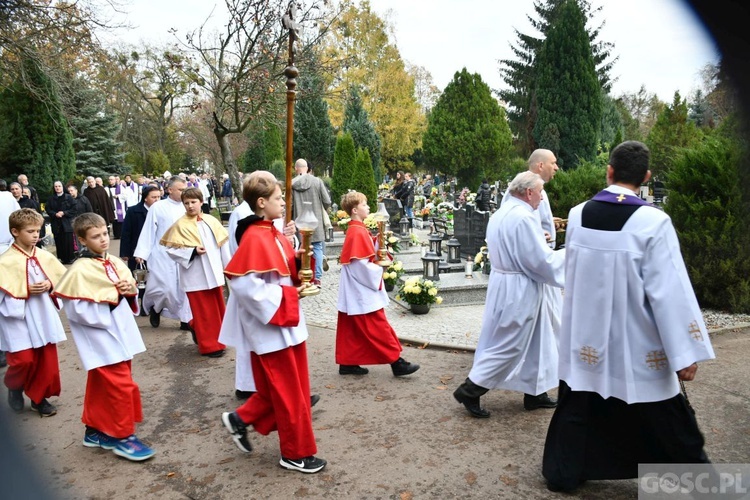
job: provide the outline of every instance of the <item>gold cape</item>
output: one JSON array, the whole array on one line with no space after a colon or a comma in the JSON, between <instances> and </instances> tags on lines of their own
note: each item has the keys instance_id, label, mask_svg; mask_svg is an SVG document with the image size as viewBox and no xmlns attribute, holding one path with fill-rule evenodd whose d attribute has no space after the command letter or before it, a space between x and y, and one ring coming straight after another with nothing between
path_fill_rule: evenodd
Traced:
<instances>
[{"instance_id":1,"label":"gold cape","mask_svg":"<svg viewBox=\"0 0 750 500\"><path fill-rule=\"evenodd\" d=\"M29 299L27 268L29 259L36 260L47 278L52 284L53 291L67 270L54 255L42 249L35 248L30 255L13 243L10 248L0 256L0 289L15 299Z\"/></svg>"},{"instance_id":2,"label":"gold cape","mask_svg":"<svg viewBox=\"0 0 750 500\"><path fill-rule=\"evenodd\" d=\"M165 233L160 241L161 245L172 248L192 248L205 246L200 237L197 222L202 220L208 225L219 247L220 247L228 241L228 232L216 218L210 215L202 216L190 216L186 214L176 221Z\"/></svg>"},{"instance_id":3,"label":"gold cape","mask_svg":"<svg viewBox=\"0 0 750 500\"><path fill-rule=\"evenodd\" d=\"M55 289L53 296L65 299L75 299L101 303L118 304L120 300L120 294L113 279L126 279L131 285L131 293L121 294L125 296L137 296L137 290L134 277L129 269L122 260L116 257L105 255L105 257L82 257L75 261ZM111 279L106 268L109 263L115 272Z\"/></svg>"}]
</instances>

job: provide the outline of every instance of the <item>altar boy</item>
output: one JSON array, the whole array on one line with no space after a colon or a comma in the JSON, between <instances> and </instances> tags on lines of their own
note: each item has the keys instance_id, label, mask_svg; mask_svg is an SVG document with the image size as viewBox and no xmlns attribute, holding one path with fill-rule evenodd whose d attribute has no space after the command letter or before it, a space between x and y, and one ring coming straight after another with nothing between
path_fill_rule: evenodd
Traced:
<instances>
[{"instance_id":1,"label":"altar boy","mask_svg":"<svg viewBox=\"0 0 750 500\"><path fill-rule=\"evenodd\" d=\"M61 388L58 358L56 344L66 339L58 309L49 294L62 277L66 270L56 257L44 250L36 247L43 222L42 216L34 210L26 208L12 212L8 218L9 228L15 242L0 258L0 350L7 351L7 360L9 367L3 379L8 390L8 402L13 411L20 412L24 407L24 391L31 400L31 408L39 413L42 418L56 415L56 409L46 398L59 395Z\"/></svg>"},{"instance_id":2,"label":"altar boy","mask_svg":"<svg viewBox=\"0 0 750 500\"><path fill-rule=\"evenodd\" d=\"M186 213L171 226L160 240L170 258L180 266L180 285L186 293L193 316L192 320L188 323L200 353L205 356L214 358L224 356L225 346L218 341L225 310L223 290L224 280L223 269L230 259L227 231L215 217L202 214L203 196L199 188L188 188L183 191L181 197Z\"/></svg>"},{"instance_id":3,"label":"altar boy","mask_svg":"<svg viewBox=\"0 0 750 500\"><path fill-rule=\"evenodd\" d=\"M364 375L370 371L361 364L390 364L394 376L404 376L416 372L420 367L401 358L402 347L396 334L387 319L384 309L390 301L382 283L383 268L374 263L376 252L371 236L362 221L371 213L365 195L351 190L341 198L341 207L351 217L340 259L342 267L338 299L338 316L336 336L336 360L341 375Z\"/></svg>"},{"instance_id":4,"label":"altar boy","mask_svg":"<svg viewBox=\"0 0 750 500\"><path fill-rule=\"evenodd\" d=\"M110 238L105 220L95 213L86 213L74 218L73 229L79 240L87 249L65 274L52 295L64 301L64 307L79 354L88 375L84 399L82 420L86 427L83 446L111 450L117 455L132 461L144 461L154 456L155 451L139 440L135 433L135 424L143 419L139 387L132 378L131 363L133 356L146 350L134 317L138 312L137 291L132 273L122 260L108 254Z\"/></svg>"}]
</instances>

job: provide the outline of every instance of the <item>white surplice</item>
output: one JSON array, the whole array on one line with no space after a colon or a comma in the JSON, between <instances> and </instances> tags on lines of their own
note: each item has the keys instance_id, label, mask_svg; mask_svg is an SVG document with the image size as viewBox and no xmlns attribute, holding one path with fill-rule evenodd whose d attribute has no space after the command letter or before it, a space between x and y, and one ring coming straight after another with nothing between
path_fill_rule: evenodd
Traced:
<instances>
[{"instance_id":1,"label":"white surplice","mask_svg":"<svg viewBox=\"0 0 750 500\"><path fill-rule=\"evenodd\" d=\"M569 214L566 241L567 254L566 273L569 285L565 293L560 341L560 377L575 391L596 392L604 398L615 397L629 403L662 401L677 395L680 389L675 372L695 362L715 358L699 307L683 261L676 233L669 217L659 209L649 206L639 207L619 231L604 231L582 227L580 218L585 203L573 208ZM616 194L634 195L633 191L617 186L611 186L606 189Z\"/></svg>"},{"instance_id":2,"label":"white surplice","mask_svg":"<svg viewBox=\"0 0 750 500\"><path fill-rule=\"evenodd\" d=\"M513 196L504 202L488 223L486 240L492 270L489 282L480 336L469 378L476 384L487 389L508 389L532 395L537 395L558 386L557 347L548 308L545 304L544 284L564 287L564 251L553 251L547 244L538 219L531 206Z\"/></svg>"},{"instance_id":3,"label":"white surplice","mask_svg":"<svg viewBox=\"0 0 750 500\"><path fill-rule=\"evenodd\" d=\"M180 282L182 289L186 292L209 290L224 285L225 281L223 270L231 257L228 245L219 246L209 226L204 221L197 222L199 235L203 246L206 250L206 254L196 255L192 259L194 247L182 248L175 248L165 247L166 251L170 258L180 266Z\"/></svg>"},{"instance_id":4,"label":"white surplice","mask_svg":"<svg viewBox=\"0 0 750 500\"><path fill-rule=\"evenodd\" d=\"M350 263L341 266L337 307L338 311L351 315L362 315L382 309L388 306L389 298L382 283L383 271L382 267L365 259L352 259Z\"/></svg>"},{"instance_id":5,"label":"white surplice","mask_svg":"<svg viewBox=\"0 0 750 500\"><path fill-rule=\"evenodd\" d=\"M180 202L168 198L158 201L150 207L133 256L146 260L149 272L146 288L143 298L143 309L147 312L153 308L165 316L174 319L178 319L182 322L190 322L192 316L186 294L180 284L180 274L179 265L171 259L167 253L166 248L159 243L165 232L181 217L185 215L184 205Z\"/></svg>"},{"instance_id":6,"label":"white surplice","mask_svg":"<svg viewBox=\"0 0 750 500\"><path fill-rule=\"evenodd\" d=\"M145 351L146 349L132 311L127 300L123 299L114 309L110 311L110 304L77 299L75 300L63 300L65 312L85 371L133 359L134 355Z\"/></svg>"},{"instance_id":7,"label":"white surplice","mask_svg":"<svg viewBox=\"0 0 750 500\"><path fill-rule=\"evenodd\" d=\"M237 229L238 222L242 219L249 216L253 213L249 205L245 200L232 210L228 222L229 244L229 250L231 255L234 255L239 245L236 240L235 234Z\"/></svg>"},{"instance_id":8,"label":"white surplice","mask_svg":"<svg viewBox=\"0 0 750 500\"><path fill-rule=\"evenodd\" d=\"M58 310L48 293L30 295L26 300L14 298L0 290L0 351L15 352L33 348L39 348L49 343L55 344L67 339L60 319ZM35 259L27 259L27 274L29 284L39 283L48 279L38 265Z\"/></svg>"},{"instance_id":9,"label":"white surplice","mask_svg":"<svg viewBox=\"0 0 750 500\"><path fill-rule=\"evenodd\" d=\"M232 278L229 282L231 292L227 304L227 309L219 337L221 343L235 347L238 352L254 352L260 355L278 351L304 342L309 337L303 312L300 308L298 327L282 327L269 324L281 305L282 297L282 286L294 286L292 279L272 271L263 274L250 273L246 275Z\"/></svg>"}]
</instances>

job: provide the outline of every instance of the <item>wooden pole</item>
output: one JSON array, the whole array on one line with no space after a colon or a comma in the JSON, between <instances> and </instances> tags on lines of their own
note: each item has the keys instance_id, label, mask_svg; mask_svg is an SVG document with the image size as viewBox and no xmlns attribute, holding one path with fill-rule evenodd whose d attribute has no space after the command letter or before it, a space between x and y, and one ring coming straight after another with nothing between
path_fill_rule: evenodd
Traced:
<instances>
[{"instance_id":1,"label":"wooden pole","mask_svg":"<svg viewBox=\"0 0 750 500\"><path fill-rule=\"evenodd\" d=\"M297 37L296 32L298 28L293 19L294 10L290 5L290 9L285 17L287 19L284 26L289 28L288 64L283 73L287 78L286 84L287 90L286 156L285 202L286 204L286 213L285 220L287 224L292 218L293 211L292 192L293 162L294 107L295 107L297 78L300 73L294 65L294 43Z\"/></svg>"}]
</instances>

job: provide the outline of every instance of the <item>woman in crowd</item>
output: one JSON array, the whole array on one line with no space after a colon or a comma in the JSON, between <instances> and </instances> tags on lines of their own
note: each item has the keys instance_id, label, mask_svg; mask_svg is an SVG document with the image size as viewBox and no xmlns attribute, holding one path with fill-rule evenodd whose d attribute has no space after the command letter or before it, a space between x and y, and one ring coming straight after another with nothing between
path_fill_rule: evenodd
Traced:
<instances>
[{"instance_id":1,"label":"woman in crowd","mask_svg":"<svg viewBox=\"0 0 750 500\"><path fill-rule=\"evenodd\" d=\"M70 264L75 260L74 255L74 245L72 221L76 214L76 202L69 194L64 192L62 181L55 181L53 186L54 192L47 201L45 209L50 218L52 231L54 237L57 257L64 264Z\"/></svg>"}]
</instances>

